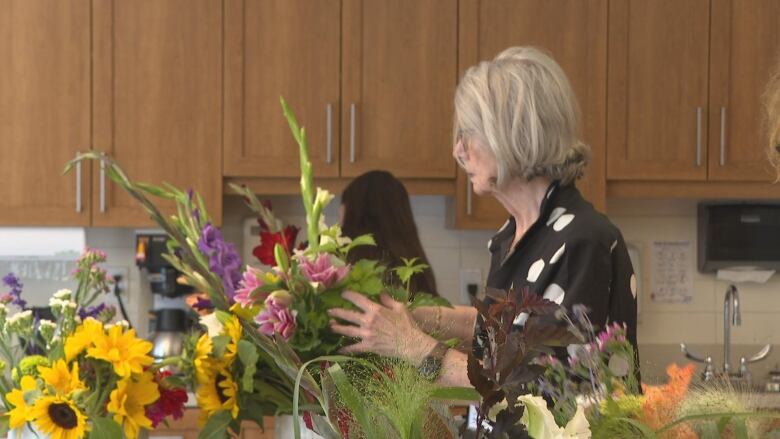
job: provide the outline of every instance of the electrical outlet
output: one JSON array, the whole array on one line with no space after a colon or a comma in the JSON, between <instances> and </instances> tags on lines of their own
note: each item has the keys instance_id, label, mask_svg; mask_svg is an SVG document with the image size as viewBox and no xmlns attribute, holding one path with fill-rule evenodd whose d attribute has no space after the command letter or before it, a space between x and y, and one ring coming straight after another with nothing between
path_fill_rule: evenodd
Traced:
<instances>
[{"instance_id":1,"label":"electrical outlet","mask_svg":"<svg viewBox=\"0 0 780 439\"><path fill-rule=\"evenodd\" d=\"M130 270L128 266L124 266L107 265L103 267L107 272L111 276L115 279L119 276L118 288L121 293L125 293L126 298L129 286L129 276Z\"/></svg>"},{"instance_id":2,"label":"electrical outlet","mask_svg":"<svg viewBox=\"0 0 780 439\"><path fill-rule=\"evenodd\" d=\"M467 305L471 304L471 297L479 292L483 287L482 270L477 268L469 268L467 269L460 269L459 273L460 277L460 298L461 304Z\"/></svg>"}]
</instances>

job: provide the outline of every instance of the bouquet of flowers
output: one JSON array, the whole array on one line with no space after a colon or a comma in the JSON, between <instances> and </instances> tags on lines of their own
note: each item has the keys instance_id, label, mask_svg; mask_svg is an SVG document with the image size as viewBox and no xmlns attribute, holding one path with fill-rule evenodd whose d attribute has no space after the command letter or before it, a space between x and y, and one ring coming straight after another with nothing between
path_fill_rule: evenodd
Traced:
<instances>
[{"instance_id":1,"label":"bouquet of flowers","mask_svg":"<svg viewBox=\"0 0 780 439\"><path fill-rule=\"evenodd\" d=\"M669 383L658 386L641 385L640 391L634 348L626 339L626 327L613 323L597 334L583 306L574 306L570 314L557 304L527 292L487 290L494 303L475 302L484 323L488 341L482 361L469 357L469 378L482 397L478 435L493 438L647 438L736 438L763 437L767 426L764 420L780 416L760 411L752 404L749 392L736 390L727 383L692 386L693 365L682 368L672 364L667 370ZM513 331L512 324L522 312L530 315L521 331ZM559 359L567 356L565 364Z\"/></svg>"},{"instance_id":2,"label":"bouquet of flowers","mask_svg":"<svg viewBox=\"0 0 780 439\"><path fill-rule=\"evenodd\" d=\"M112 280L98 264L105 262L106 254L98 250L87 249L77 263L75 274L78 286L75 292L65 289L56 292L48 303L56 320L35 319L31 310L24 310L25 303L21 297L21 283L12 275L5 276L4 281L12 290L0 300L0 349L3 359L0 389L4 405L9 411L2 416L3 428L14 430L18 435L28 431L47 437L68 439L114 437L136 438L142 429L151 429L168 416L181 417L183 405L187 398L185 391L172 385L153 363L151 343L138 338L126 322L110 323L115 314L114 308L101 304L94 304L101 295L109 291ZM9 378L5 373L8 365L13 365ZM19 308L11 314L11 307Z\"/></svg>"},{"instance_id":3,"label":"bouquet of flowers","mask_svg":"<svg viewBox=\"0 0 780 439\"><path fill-rule=\"evenodd\" d=\"M300 409L326 415L329 402L321 376L304 368L304 362L314 360L325 370L333 366L322 362L346 361L347 357L333 355L346 341L330 331L328 308L353 306L340 296L347 289L377 300L382 290L412 307L448 303L419 291L410 302L409 279L426 267L412 260L393 270L400 284L385 283L387 268L377 261L363 260L348 265L345 258L354 247L375 244L370 235L350 239L343 236L338 225L325 225L322 212L333 196L320 188L314 189L305 133L282 100L283 109L300 150L302 200L306 213L307 246L294 249L294 229L286 227L247 188L233 187L258 214L273 245L273 261L269 251L259 254L261 261L272 266L267 270L243 265L234 246L226 241L209 216L199 194L167 185L160 187L131 181L109 157L93 152L80 155L66 170L79 160L95 158L104 162L107 175L138 201L169 236L167 260L182 273L185 281L208 298L196 304L206 311L200 321L208 331L186 344L182 357L165 360L167 364L176 364L184 379L195 387L202 412L203 437L225 437L229 428L238 432L241 420L248 419L262 425L264 415L295 413ZM149 195L175 200L176 215L166 216L149 199ZM338 424L334 418L327 417L327 423Z\"/></svg>"}]
</instances>

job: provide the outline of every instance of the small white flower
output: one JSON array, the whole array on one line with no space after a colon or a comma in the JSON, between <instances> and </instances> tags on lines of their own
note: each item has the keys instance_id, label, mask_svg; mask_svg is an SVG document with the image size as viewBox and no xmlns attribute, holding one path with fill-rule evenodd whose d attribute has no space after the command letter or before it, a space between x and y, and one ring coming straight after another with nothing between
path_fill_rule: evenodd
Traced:
<instances>
[{"instance_id":1,"label":"small white flower","mask_svg":"<svg viewBox=\"0 0 780 439\"><path fill-rule=\"evenodd\" d=\"M105 324L104 325L104 330L108 331L109 330L116 325L112 323L107 323Z\"/></svg>"},{"instance_id":2,"label":"small white flower","mask_svg":"<svg viewBox=\"0 0 780 439\"><path fill-rule=\"evenodd\" d=\"M125 321L124 319L117 322L116 323L117 326L120 326L124 328L125 329L129 329L130 325L130 324L126 319Z\"/></svg>"},{"instance_id":3,"label":"small white flower","mask_svg":"<svg viewBox=\"0 0 780 439\"><path fill-rule=\"evenodd\" d=\"M65 301L64 303L64 307L72 309L76 309L78 306L78 304L76 302L72 301Z\"/></svg>"},{"instance_id":4,"label":"small white flower","mask_svg":"<svg viewBox=\"0 0 780 439\"><path fill-rule=\"evenodd\" d=\"M56 323L50 320L45 319L41 319L39 322L39 326L42 327L56 328Z\"/></svg>"},{"instance_id":5,"label":"small white flower","mask_svg":"<svg viewBox=\"0 0 780 439\"><path fill-rule=\"evenodd\" d=\"M63 300L68 300L70 299L72 295L72 291L69 289L61 289L54 293L53 297Z\"/></svg>"},{"instance_id":6,"label":"small white flower","mask_svg":"<svg viewBox=\"0 0 780 439\"><path fill-rule=\"evenodd\" d=\"M27 310L15 314L9 317L7 321L11 324L14 324L20 321L28 319L32 319L32 312L31 310Z\"/></svg>"}]
</instances>

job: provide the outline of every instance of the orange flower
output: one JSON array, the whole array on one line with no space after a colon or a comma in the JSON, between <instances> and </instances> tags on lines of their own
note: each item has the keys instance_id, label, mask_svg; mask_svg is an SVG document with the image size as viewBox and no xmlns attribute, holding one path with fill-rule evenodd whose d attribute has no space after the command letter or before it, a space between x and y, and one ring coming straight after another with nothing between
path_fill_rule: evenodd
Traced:
<instances>
[{"instance_id":1,"label":"orange flower","mask_svg":"<svg viewBox=\"0 0 780 439\"><path fill-rule=\"evenodd\" d=\"M658 429L672 422L676 419L679 405L687 393L693 375L695 371L695 365L691 364L681 368L674 364L667 366L666 372L669 378L669 383L662 385L654 386L642 384L645 400L639 415L640 420L654 429ZM681 425L667 432L666 437L675 438L694 438L698 437L687 425Z\"/></svg>"}]
</instances>

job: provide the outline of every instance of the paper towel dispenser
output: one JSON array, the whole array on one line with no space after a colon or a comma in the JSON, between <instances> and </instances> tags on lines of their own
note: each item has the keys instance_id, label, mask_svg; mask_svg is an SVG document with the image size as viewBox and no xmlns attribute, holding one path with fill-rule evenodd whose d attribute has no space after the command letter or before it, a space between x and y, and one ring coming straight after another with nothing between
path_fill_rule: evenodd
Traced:
<instances>
[{"instance_id":1,"label":"paper towel dispenser","mask_svg":"<svg viewBox=\"0 0 780 439\"><path fill-rule=\"evenodd\" d=\"M698 209L698 267L701 272L713 272L721 268L738 267L754 267L766 269L780 269L780 204L744 203L735 204L717 203L700 203Z\"/></svg>"}]
</instances>

